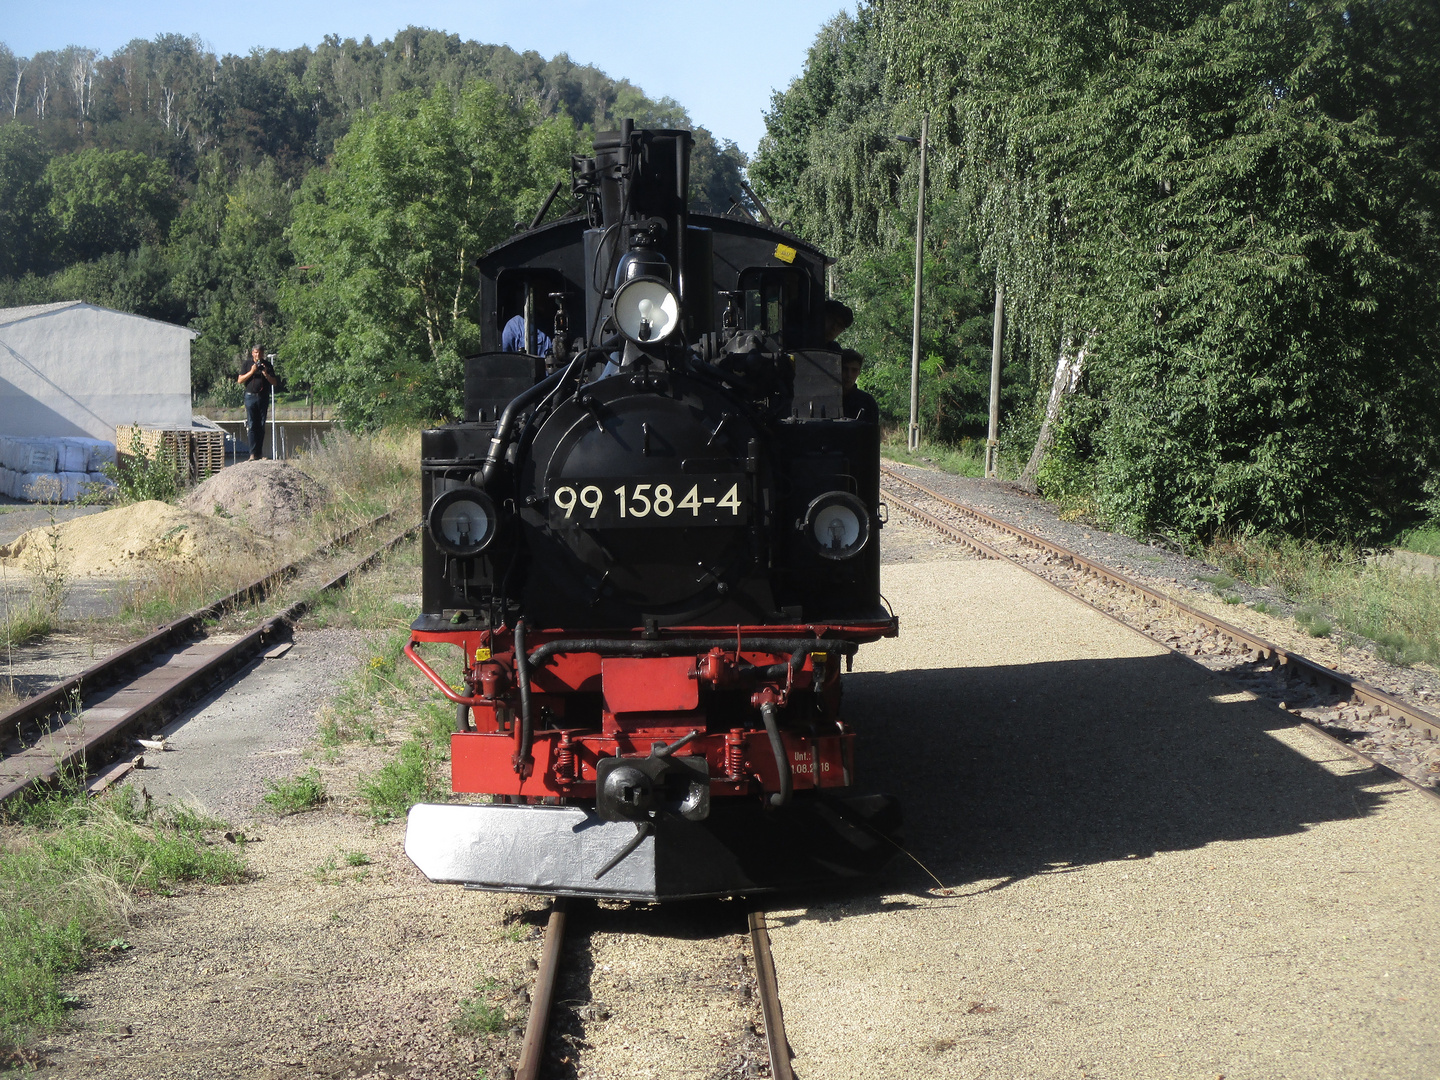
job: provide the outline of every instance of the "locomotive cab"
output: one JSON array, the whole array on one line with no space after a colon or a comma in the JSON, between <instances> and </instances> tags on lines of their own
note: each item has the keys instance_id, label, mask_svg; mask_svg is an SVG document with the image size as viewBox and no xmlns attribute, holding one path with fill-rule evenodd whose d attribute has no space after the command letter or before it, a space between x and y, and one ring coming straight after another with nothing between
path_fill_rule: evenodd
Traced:
<instances>
[{"instance_id":1,"label":"locomotive cab","mask_svg":"<svg viewBox=\"0 0 1440 1080\"><path fill-rule=\"evenodd\" d=\"M879 595L879 426L843 417L839 354L821 342L826 256L803 240L766 225L688 212L689 132L636 130L629 124L596 137L594 157L575 160L571 188L582 212L521 234L480 258L483 353L466 361L463 422L422 433L423 607L405 652L458 709L452 748L452 789L491 798L488 805L419 805L411 811L406 850L430 879L511 891L653 899L763 892L874 871L894 847L882 834L896 819L891 801L855 795L855 735L841 713L841 670L861 644L898 632ZM461 649L462 684L450 686L424 658L437 645ZM519 328L523 351L502 351L507 324Z\"/></svg>"}]
</instances>

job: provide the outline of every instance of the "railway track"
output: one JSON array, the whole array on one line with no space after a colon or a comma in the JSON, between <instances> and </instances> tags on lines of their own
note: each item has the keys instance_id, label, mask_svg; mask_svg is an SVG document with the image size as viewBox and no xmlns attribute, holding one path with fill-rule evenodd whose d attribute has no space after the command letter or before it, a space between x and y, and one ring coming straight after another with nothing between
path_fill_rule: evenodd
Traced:
<instances>
[{"instance_id":1,"label":"railway track","mask_svg":"<svg viewBox=\"0 0 1440 1080\"><path fill-rule=\"evenodd\" d=\"M225 678L256 653L275 643L310 606L314 595L343 587L351 578L416 533L420 525L409 526L360 559L337 572L280 611L256 623L235 640L220 644L206 640L203 624L242 605L262 599L354 540L394 519L400 511L390 511L330 541L325 546L176 621L169 623L75 675L24 701L0 716L0 743L7 753L0 762L0 803L80 768L92 768L98 759L144 725L153 725L184 703ZM96 778L102 784L118 779L133 764L127 757Z\"/></svg>"},{"instance_id":2,"label":"railway track","mask_svg":"<svg viewBox=\"0 0 1440 1080\"><path fill-rule=\"evenodd\" d=\"M1389 773L1438 800L1433 784L1436 776L1424 759L1440 734L1440 718L1364 681L1290 650L1130 578L1036 534L950 498L923 483L882 466L882 491L887 503L983 557L1010 561L1112 618L1216 672L1230 676L1255 695L1272 701L1350 754Z\"/></svg>"},{"instance_id":3,"label":"railway track","mask_svg":"<svg viewBox=\"0 0 1440 1080\"><path fill-rule=\"evenodd\" d=\"M572 902L562 897L555 897L549 914L518 1065L515 1070L515 1080L543 1080L546 1076L546 1046L559 978L564 939ZM746 916L771 1077L775 1080L793 1080L790 1048L786 1035L765 912L753 908Z\"/></svg>"}]
</instances>

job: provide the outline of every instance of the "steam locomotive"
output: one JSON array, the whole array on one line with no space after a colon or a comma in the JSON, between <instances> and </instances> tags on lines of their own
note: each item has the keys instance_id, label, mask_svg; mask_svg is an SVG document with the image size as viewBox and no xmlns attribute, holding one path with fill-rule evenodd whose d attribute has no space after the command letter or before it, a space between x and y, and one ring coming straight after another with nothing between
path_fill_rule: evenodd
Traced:
<instances>
[{"instance_id":1,"label":"steam locomotive","mask_svg":"<svg viewBox=\"0 0 1440 1080\"><path fill-rule=\"evenodd\" d=\"M844 416L839 350L825 339L826 256L800 238L757 218L692 213L688 205L690 132L637 129L627 120L572 163L571 192L583 209L546 225L537 221L479 259L483 352L466 361L463 422L422 432L423 608L404 652L458 710L451 746L453 791L490 799L414 806L408 818L406 853L430 879L492 890L656 900L789 889L872 872L890 855L898 811L890 798L855 794L854 732L841 716L841 676L859 646L898 631L879 594L879 431L874 419ZM458 647L463 661L454 687L435 669L434 645Z\"/></svg>"}]
</instances>

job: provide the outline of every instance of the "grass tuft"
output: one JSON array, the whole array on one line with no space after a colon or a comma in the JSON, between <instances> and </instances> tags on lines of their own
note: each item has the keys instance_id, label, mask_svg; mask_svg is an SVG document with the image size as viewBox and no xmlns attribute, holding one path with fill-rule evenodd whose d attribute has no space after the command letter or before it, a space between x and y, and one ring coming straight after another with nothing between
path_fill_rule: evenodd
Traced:
<instances>
[{"instance_id":1,"label":"grass tuft","mask_svg":"<svg viewBox=\"0 0 1440 1080\"><path fill-rule=\"evenodd\" d=\"M1296 610L1294 617L1297 624L1304 630L1313 637L1318 638L1328 637L1334 628L1332 622L1312 608L1302 608Z\"/></svg>"},{"instance_id":2,"label":"grass tuft","mask_svg":"<svg viewBox=\"0 0 1440 1080\"><path fill-rule=\"evenodd\" d=\"M922 439L917 450L912 453L908 448L904 428L888 432L882 439L882 454L892 460L918 466L934 468L957 475L980 478L984 476L984 443L977 440L964 439L956 446L932 442Z\"/></svg>"},{"instance_id":3,"label":"grass tuft","mask_svg":"<svg viewBox=\"0 0 1440 1080\"><path fill-rule=\"evenodd\" d=\"M63 1024L70 1002L62 988L64 977L82 968L94 952L129 949L122 935L133 896L138 892L167 893L179 882L233 883L242 879L244 863L232 849L207 842L204 832L224 825L185 807L157 809L129 786L91 800L76 781L30 802L6 809L10 829L0 845L0 1049L17 1054L29 1039Z\"/></svg>"},{"instance_id":4,"label":"grass tuft","mask_svg":"<svg viewBox=\"0 0 1440 1080\"><path fill-rule=\"evenodd\" d=\"M316 808L328 799L328 794L316 770L312 769L298 776L280 780L269 780L265 782L266 792L262 797L262 803L272 811L283 816L296 814Z\"/></svg>"},{"instance_id":5,"label":"grass tuft","mask_svg":"<svg viewBox=\"0 0 1440 1080\"><path fill-rule=\"evenodd\" d=\"M473 1036L498 1034L505 1029L508 1019L502 1006L491 1003L485 999L495 995L498 989L498 981L492 978L476 986L477 997L460 1000L458 1007L458 1013L451 1026L457 1034Z\"/></svg>"},{"instance_id":6,"label":"grass tuft","mask_svg":"<svg viewBox=\"0 0 1440 1080\"><path fill-rule=\"evenodd\" d=\"M400 745L397 756L359 784L358 795L368 805L372 818L379 823L396 820L405 815L413 804L448 794L448 777L442 767L444 760L431 741L416 737Z\"/></svg>"},{"instance_id":7,"label":"grass tuft","mask_svg":"<svg viewBox=\"0 0 1440 1080\"><path fill-rule=\"evenodd\" d=\"M1415 552L1440 558L1440 528L1434 527L1427 527L1408 531L1402 535L1397 543L1398 547Z\"/></svg>"},{"instance_id":8,"label":"grass tuft","mask_svg":"<svg viewBox=\"0 0 1440 1080\"><path fill-rule=\"evenodd\" d=\"M1236 578L1224 573L1210 574L1197 574L1195 579L1211 584L1219 592L1230 589L1236 584Z\"/></svg>"}]
</instances>

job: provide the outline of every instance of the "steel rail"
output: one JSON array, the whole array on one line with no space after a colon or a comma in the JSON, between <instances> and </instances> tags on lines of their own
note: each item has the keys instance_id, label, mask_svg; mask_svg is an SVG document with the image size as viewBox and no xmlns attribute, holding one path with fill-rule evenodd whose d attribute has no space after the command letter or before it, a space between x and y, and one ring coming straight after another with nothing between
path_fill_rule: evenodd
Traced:
<instances>
[{"instance_id":1,"label":"steel rail","mask_svg":"<svg viewBox=\"0 0 1440 1080\"><path fill-rule=\"evenodd\" d=\"M786 1035L775 967L770 945L770 939L765 913L761 910L751 910L747 916L755 962L755 971L760 999L772 1080L793 1080L794 1076L791 1064L791 1050Z\"/></svg>"},{"instance_id":2,"label":"steel rail","mask_svg":"<svg viewBox=\"0 0 1440 1080\"><path fill-rule=\"evenodd\" d=\"M514 1080L538 1080L543 1059L557 979L566 924L567 902L565 898L556 896L553 900L547 923L544 941L520 1056Z\"/></svg>"},{"instance_id":3,"label":"steel rail","mask_svg":"<svg viewBox=\"0 0 1440 1080\"><path fill-rule=\"evenodd\" d=\"M344 586L352 576L366 569L420 530L417 522L304 597L259 623L243 636L212 653L198 655L198 662L174 665L178 676L152 691L147 687L131 706L104 710L108 714L91 723L80 704L65 711L73 712L78 735L70 732L70 722L42 736L34 745L0 760L0 803L37 785L52 782L63 772L89 759L94 751L155 716L178 701L216 681L285 630L311 608L312 597ZM139 655L134 648L123 650L101 665L113 682L126 666L134 669L162 648L156 644L149 654ZM79 704L83 675L67 682L74 687L66 700ZM22 704L21 708L51 696L49 691ZM162 630L144 640L163 642Z\"/></svg>"},{"instance_id":4,"label":"steel rail","mask_svg":"<svg viewBox=\"0 0 1440 1080\"><path fill-rule=\"evenodd\" d=\"M883 466L883 476L913 488L962 515L1006 533L1035 548L1059 557L1084 573L1137 594L1149 602L1172 610L1286 667L1312 685L1326 683L1336 690L1347 691L1356 702L1368 705L1408 725L1419 725L1433 737L1440 736L1440 718L1405 702L1365 682L1273 643L1155 589L1149 587L1031 532L949 498L921 483ZM891 493L888 497L902 509L919 517L939 520Z\"/></svg>"},{"instance_id":5,"label":"steel rail","mask_svg":"<svg viewBox=\"0 0 1440 1080\"><path fill-rule=\"evenodd\" d=\"M143 638L120 649L75 675L32 696L0 715L0 742L18 734L23 725L64 713L82 690L92 690L113 684L117 676L132 669L163 650L193 636L203 623L239 605L262 597L276 585L295 576L303 565L348 543L361 534L393 518L400 511L392 510L338 536L315 551L270 573L214 602L160 627Z\"/></svg>"}]
</instances>

